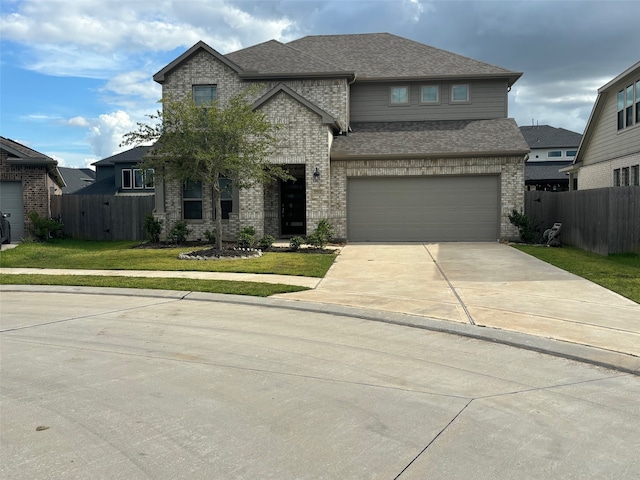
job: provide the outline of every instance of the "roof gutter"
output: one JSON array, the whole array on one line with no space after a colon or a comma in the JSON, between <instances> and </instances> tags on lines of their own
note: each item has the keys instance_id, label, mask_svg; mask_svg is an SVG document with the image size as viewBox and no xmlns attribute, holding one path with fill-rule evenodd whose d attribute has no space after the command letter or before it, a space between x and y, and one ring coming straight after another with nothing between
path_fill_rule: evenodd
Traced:
<instances>
[{"instance_id":1,"label":"roof gutter","mask_svg":"<svg viewBox=\"0 0 640 480\"><path fill-rule=\"evenodd\" d=\"M460 152L432 152L392 154L351 154L340 152L331 153L331 160L341 161L358 160L388 160L392 159L401 160L405 160L425 158L465 158L488 157L520 156L527 161L529 150L505 150L499 151Z\"/></svg>"}]
</instances>

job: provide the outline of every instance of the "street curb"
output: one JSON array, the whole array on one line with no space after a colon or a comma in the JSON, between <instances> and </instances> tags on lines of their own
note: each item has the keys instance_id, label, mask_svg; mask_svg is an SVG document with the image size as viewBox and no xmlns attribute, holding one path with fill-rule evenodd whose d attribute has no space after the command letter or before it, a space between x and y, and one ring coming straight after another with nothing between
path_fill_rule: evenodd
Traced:
<instances>
[{"instance_id":1,"label":"street curb","mask_svg":"<svg viewBox=\"0 0 640 480\"><path fill-rule=\"evenodd\" d=\"M55 286L1 285L0 291L116 295L156 298L163 298L171 300L199 301L269 307L317 313L334 314L354 318L461 336L528 350L640 376L640 357L586 345L572 343L554 339L478 325L459 323L431 318L399 313L329 304L304 301L197 292L103 287L75 287Z\"/></svg>"}]
</instances>

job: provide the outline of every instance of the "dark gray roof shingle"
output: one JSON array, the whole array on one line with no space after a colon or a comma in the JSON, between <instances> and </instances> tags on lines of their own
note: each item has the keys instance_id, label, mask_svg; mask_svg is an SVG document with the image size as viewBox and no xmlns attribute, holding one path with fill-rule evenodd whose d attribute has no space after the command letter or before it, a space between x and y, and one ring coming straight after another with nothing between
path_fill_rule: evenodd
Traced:
<instances>
[{"instance_id":1,"label":"dark gray roof shingle","mask_svg":"<svg viewBox=\"0 0 640 480\"><path fill-rule=\"evenodd\" d=\"M541 125L539 126L521 126L520 129L530 148L555 148L560 147L564 148L569 147L578 147L582 138L581 134L577 133L561 128L552 127L548 125Z\"/></svg>"},{"instance_id":2,"label":"dark gray roof shingle","mask_svg":"<svg viewBox=\"0 0 640 480\"><path fill-rule=\"evenodd\" d=\"M95 181L95 172L88 168L81 168L57 167L60 173L65 182L66 186L62 188L62 193L65 194L73 193L91 184Z\"/></svg>"},{"instance_id":3,"label":"dark gray roof shingle","mask_svg":"<svg viewBox=\"0 0 640 480\"><path fill-rule=\"evenodd\" d=\"M482 62L387 33L369 34L331 35L309 36L287 43L289 46L322 59L347 71L355 71L359 80L372 80L413 78L417 79L463 77L506 77L510 79L509 83L512 84L523 74Z\"/></svg>"},{"instance_id":4,"label":"dark gray roof shingle","mask_svg":"<svg viewBox=\"0 0 640 480\"><path fill-rule=\"evenodd\" d=\"M530 150L519 131L516 122L512 119L447 121L397 122L353 123L351 133L347 136L339 136L334 141L331 155L333 159L359 158L381 156L443 156L491 154L501 155L510 154L526 154Z\"/></svg>"},{"instance_id":5,"label":"dark gray roof shingle","mask_svg":"<svg viewBox=\"0 0 640 480\"><path fill-rule=\"evenodd\" d=\"M144 156L149 150L152 146L138 146L131 149L119 153L95 162L91 165L98 166L106 166L113 165L117 163L138 163L142 161Z\"/></svg>"},{"instance_id":6,"label":"dark gray roof shingle","mask_svg":"<svg viewBox=\"0 0 640 480\"><path fill-rule=\"evenodd\" d=\"M567 173L560 173L559 169L569 165L573 162L571 161L557 161L535 162L528 161L525 165L525 182L549 180L568 180L569 177Z\"/></svg>"}]
</instances>

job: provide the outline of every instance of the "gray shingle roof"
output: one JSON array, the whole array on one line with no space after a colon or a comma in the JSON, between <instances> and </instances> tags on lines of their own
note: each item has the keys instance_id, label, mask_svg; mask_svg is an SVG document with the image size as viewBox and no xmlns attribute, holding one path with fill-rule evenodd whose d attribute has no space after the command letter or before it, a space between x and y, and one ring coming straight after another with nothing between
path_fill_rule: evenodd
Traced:
<instances>
[{"instance_id":1,"label":"gray shingle roof","mask_svg":"<svg viewBox=\"0 0 640 480\"><path fill-rule=\"evenodd\" d=\"M62 188L62 193L65 194L73 193L91 184L95 181L95 173L93 170L86 168L80 168L58 167L58 169L65 182L66 186Z\"/></svg>"},{"instance_id":2,"label":"gray shingle roof","mask_svg":"<svg viewBox=\"0 0 640 480\"><path fill-rule=\"evenodd\" d=\"M425 79L429 78L474 77L508 77L511 85L523 74L482 62L387 33L375 33L373 34L308 36L288 43L287 45L306 53L314 55L344 70L355 72L359 80L375 80L405 78Z\"/></svg>"},{"instance_id":3,"label":"gray shingle roof","mask_svg":"<svg viewBox=\"0 0 640 480\"><path fill-rule=\"evenodd\" d=\"M539 126L521 126L520 129L530 148L555 148L560 147L564 148L569 147L578 147L582 138L581 134L577 133L561 128L552 127L547 125L541 125Z\"/></svg>"},{"instance_id":4,"label":"gray shingle roof","mask_svg":"<svg viewBox=\"0 0 640 480\"><path fill-rule=\"evenodd\" d=\"M142 161L144 156L149 150L152 146L138 146L133 148L117 154L105 158L96 162L92 163L92 165L97 166L106 166L113 165L117 163L138 163Z\"/></svg>"},{"instance_id":5,"label":"gray shingle roof","mask_svg":"<svg viewBox=\"0 0 640 480\"><path fill-rule=\"evenodd\" d=\"M347 136L339 136L333 141L331 159L362 158L380 156L446 156L491 154L502 155L510 154L523 155L529 152L529 148L519 131L516 122L512 119L448 121L354 123L351 126L353 131Z\"/></svg>"},{"instance_id":6,"label":"gray shingle roof","mask_svg":"<svg viewBox=\"0 0 640 480\"><path fill-rule=\"evenodd\" d=\"M559 180L568 180L569 176L565 173L560 173L559 169L572 164L572 161L556 161L534 162L528 161L525 165L525 181Z\"/></svg>"},{"instance_id":7,"label":"gray shingle roof","mask_svg":"<svg viewBox=\"0 0 640 480\"><path fill-rule=\"evenodd\" d=\"M56 165L57 161L50 157L34 150L13 140L0 136L0 147L8 153L9 158L12 158L16 160L22 160L25 165L37 163L38 164L49 164Z\"/></svg>"},{"instance_id":8,"label":"gray shingle roof","mask_svg":"<svg viewBox=\"0 0 640 480\"><path fill-rule=\"evenodd\" d=\"M275 40L266 42L225 55L226 57L243 68L246 74L250 72L257 72L261 74L300 74L338 72L342 69L319 58L296 49ZM345 75L349 75L353 72L340 72Z\"/></svg>"},{"instance_id":9,"label":"gray shingle roof","mask_svg":"<svg viewBox=\"0 0 640 480\"><path fill-rule=\"evenodd\" d=\"M118 188L115 184L115 176L110 176L110 177L103 179L74 192L75 195L116 195Z\"/></svg>"}]
</instances>

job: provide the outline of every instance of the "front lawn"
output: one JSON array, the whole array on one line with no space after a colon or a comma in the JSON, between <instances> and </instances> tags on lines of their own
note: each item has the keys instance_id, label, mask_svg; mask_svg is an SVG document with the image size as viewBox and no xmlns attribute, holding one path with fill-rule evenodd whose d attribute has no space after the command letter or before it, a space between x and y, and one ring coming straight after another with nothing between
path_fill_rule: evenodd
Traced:
<instances>
[{"instance_id":1,"label":"front lawn","mask_svg":"<svg viewBox=\"0 0 640 480\"><path fill-rule=\"evenodd\" d=\"M607 257L572 247L552 248L542 246L524 245L515 245L515 248L551 264L589 280L636 302L640 304L640 254L621 254L611 255Z\"/></svg>"},{"instance_id":2,"label":"front lawn","mask_svg":"<svg viewBox=\"0 0 640 480\"><path fill-rule=\"evenodd\" d=\"M186 252L207 247L149 248L135 248L140 242L94 242L65 239L42 243L24 243L13 249L3 251L0 255L0 267L28 268L126 270L200 271L275 274L315 277L322 278L333 263L336 255L330 254L296 253L266 253L261 257L250 259L196 261L198 260L179 260L177 257L180 252Z\"/></svg>"},{"instance_id":3,"label":"front lawn","mask_svg":"<svg viewBox=\"0 0 640 480\"><path fill-rule=\"evenodd\" d=\"M178 260L179 252L187 252L207 247L149 248L137 248L140 242L92 242L65 239L42 243L24 243L13 249L3 251L0 255L0 267L67 269L196 271L276 274L322 278L335 260L335 254L291 253L266 253L259 258L228 260ZM288 285L253 282L167 278L158 278L25 274L21 275L3 274L0 278L0 284L88 286L177 290L259 296L264 297L276 294L306 290L308 288Z\"/></svg>"}]
</instances>

